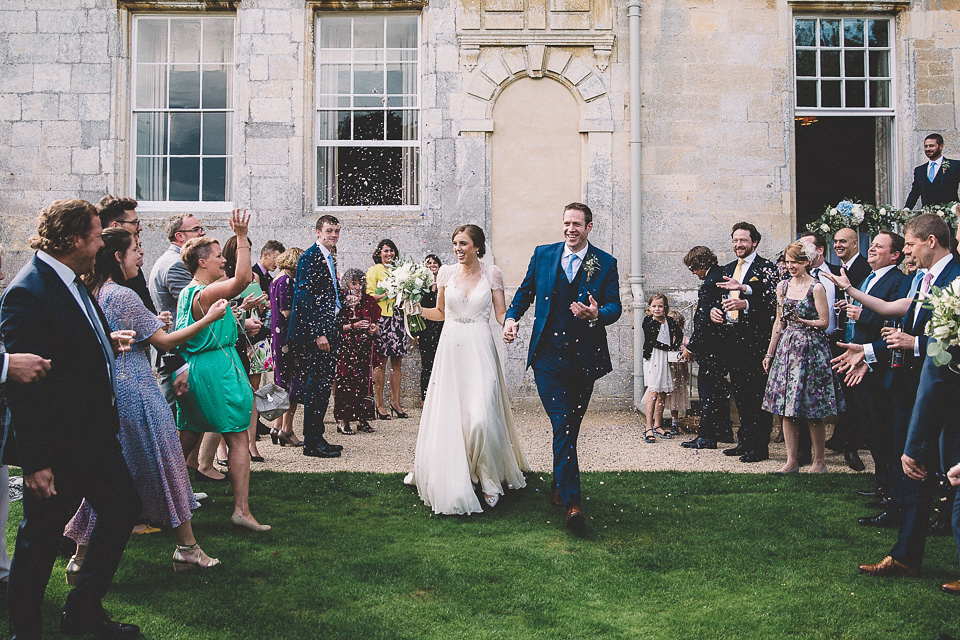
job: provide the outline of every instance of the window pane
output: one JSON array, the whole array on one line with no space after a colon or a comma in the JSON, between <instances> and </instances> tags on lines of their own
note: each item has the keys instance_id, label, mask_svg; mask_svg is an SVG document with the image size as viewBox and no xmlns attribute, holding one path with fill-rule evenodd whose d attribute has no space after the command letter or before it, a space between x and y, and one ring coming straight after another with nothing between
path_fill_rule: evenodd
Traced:
<instances>
[{"instance_id":1,"label":"window pane","mask_svg":"<svg viewBox=\"0 0 960 640\"><path fill-rule=\"evenodd\" d=\"M223 201L227 199L226 194L226 178L227 158L205 158L202 160L203 168L203 183L201 197L202 201Z\"/></svg>"},{"instance_id":2,"label":"window pane","mask_svg":"<svg viewBox=\"0 0 960 640\"><path fill-rule=\"evenodd\" d=\"M351 19L340 17L324 17L320 22L320 42L319 46L322 48L349 48L351 45Z\"/></svg>"},{"instance_id":3,"label":"window pane","mask_svg":"<svg viewBox=\"0 0 960 640\"><path fill-rule=\"evenodd\" d=\"M829 20L825 19L820 21L820 45L824 47L840 47L840 42L839 32L840 30L840 20Z\"/></svg>"},{"instance_id":4,"label":"window pane","mask_svg":"<svg viewBox=\"0 0 960 640\"><path fill-rule=\"evenodd\" d=\"M231 92L228 85L230 76L226 67L214 66L204 66L202 72L203 76L202 81L202 106L206 109L217 109L228 108L231 104L230 96Z\"/></svg>"},{"instance_id":5,"label":"window pane","mask_svg":"<svg viewBox=\"0 0 960 640\"><path fill-rule=\"evenodd\" d=\"M364 17L354 19L354 37L353 48L384 48L384 17Z\"/></svg>"},{"instance_id":6,"label":"window pane","mask_svg":"<svg viewBox=\"0 0 960 640\"><path fill-rule=\"evenodd\" d=\"M417 96L413 95L411 96L389 96L387 99L386 106L394 108L399 107L408 107L415 108L418 106L417 101Z\"/></svg>"},{"instance_id":7,"label":"window pane","mask_svg":"<svg viewBox=\"0 0 960 640\"><path fill-rule=\"evenodd\" d=\"M386 61L416 62L418 59L418 50L388 49L386 52Z\"/></svg>"},{"instance_id":8,"label":"window pane","mask_svg":"<svg viewBox=\"0 0 960 640\"><path fill-rule=\"evenodd\" d=\"M821 51L820 54L821 58L820 63L820 75L823 77L840 77L840 51Z\"/></svg>"},{"instance_id":9,"label":"window pane","mask_svg":"<svg viewBox=\"0 0 960 640\"><path fill-rule=\"evenodd\" d=\"M798 50L796 53L796 76L816 76L816 52L807 50Z\"/></svg>"},{"instance_id":10,"label":"window pane","mask_svg":"<svg viewBox=\"0 0 960 640\"><path fill-rule=\"evenodd\" d=\"M384 104L384 98L380 95L376 95L372 96L359 96L355 97L353 105L355 107L361 108L382 107Z\"/></svg>"},{"instance_id":11,"label":"window pane","mask_svg":"<svg viewBox=\"0 0 960 640\"><path fill-rule=\"evenodd\" d=\"M355 62L363 62L367 63L378 62L383 62L385 53L383 49L367 49L365 50L356 50L353 52L352 59Z\"/></svg>"},{"instance_id":12,"label":"window pane","mask_svg":"<svg viewBox=\"0 0 960 640\"><path fill-rule=\"evenodd\" d=\"M411 110L392 110L386 112L387 140L416 140L418 137L417 119L418 121L418 112Z\"/></svg>"},{"instance_id":13,"label":"window pane","mask_svg":"<svg viewBox=\"0 0 960 640\"><path fill-rule=\"evenodd\" d=\"M146 155L165 155L167 151L166 113L138 113L136 117L136 152L137 156Z\"/></svg>"},{"instance_id":14,"label":"window pane","mask_svg":"<svg viewBox=\"0 0 960 640\"><path fill-rule=\"evenodd\" d=\"M337 206L336 189L336 176L337 154L338 148L334 147L319 147L317 150L317 204L320 206Z\"/></svg>"},{"instance_id":15,"label":"window pane","mask_svg":"<svg viewBox=\"0 0 960 640\"><path fill-rule=\"evenodd\" d=\"M136 88L135 108L145 108L162 109L168 106L167 97L167 65L147 65L137 64L136 69L137 78Z\"/></svg>"},{"instance_id":16,"label":"window pane","mask_svg":"<svg viewBox=\"0 0 960 640\"><path fill-rule=\"evenodd\" d=\"M374 94L380 96L384 93L384 65L374 65L358 64L354 66L354 94Z\"/></svg>"},{"instance_id":17,"label":"window pane","mask_svg":"<svg viewBox=\"0 0 960 640\"><path fill-rule=\"evenodd\" d=\"M865 52L861 50L844 51L844 77L859 78L865 77L865 65L864 60Z\"/></svg>"},{"instance_id":18,"label":"window pane","mask_svg":"<svg viewBox=\"0 0 960 640\"><path fill-rule=\"evenodd\" d=\"M200 71L198 66L181 66L170 66L170 80L169 107L173 109L182 108L200 108Z\"/></svg>"},{"instance_id":19,"label":"window pane","mask_svg":"<svg viewBox=\"0 0 960 640\"><path fill-rule=\"evenodd\" d=\"M890 83L887 79L882 81L870 81L871 107L890 107L890 92L889 87Z\"/></svg>"},{"instance_id":20,"label":"window pane","mask_svg":"<svg viewBox=\"0 0 960 640\"><path fill-rule=\"evenodd\" d=\"M169 200L174 201L198 201L200 197L200 158L170 158L170 189Z\"/></svg>"},{"instance_id":21,"label":"window pane","mask_svg":"<svg viewBox=\"0 0 960 640\"><path fill-rule=\"evenodd\" d=\"M136 158L136 184L135 191L137 200L156 201L166 200L166 158Z\"/></svg>"},{"instance_id":22,"label":"window pane","mask_svg":"<svg viewBox=\"0 0 960 640\"><path fill-rule=\"evenodd\" d=\"M817 80L805 81L797 80L797 107L817 107Z\"/></svg>"},{"instance_id":23,"label":"window pane","mask_svg":"<svg viewBox=\"0 0 960 640\"><path fill-rule=\"evenodd\" d=\"M356 111L354 115L353 134L353 140L384 140L384 111Z\"/></svg>"},{"instance_id":24,"label":"window pane","mask_svg":"<svg viewBox=\"0 0 960 640\"><path fill-rule=\"evenodd\" d=\"M319 67L319 80L318 82L319 92L325 94L347 94L351 93L351 86L350 65L330 65L324 64Z\"/></svg>"},{"instance_id":25,"label":"window pane","mask_svg":"<svg viewBox=\"0 0 960 640\"><path fill-rule=\"evenodd\" d=\"M864 25L864 20L860 19L846 19L843 21L844 35L844 46L851 47L861 47L864 43L863 35Z\"/></svg>"},{"instance_id":26,"label":"window pane","mask_svg":"<svg viewBox=\"0 0 960 640\"><path fill-rule=\"evenodd\" d=\"M228 151L230 138L229 131L229 124L226 113L204 113L202 116L203 130L202 153L205 155L227 155Z\"/></svg>"},{"instance_id":27,"label":"window pane","mask_svg":"<svg viewBox=\"0 0 960 640\"><path fill-rule=\"evenodd\" d=\"M203 23L203 44L202 61L209 63L228 63L233 62L233 20L229 18L206 18Z\"/></svg>"},{"instance_id":28,"label":"window pane","mask_svg":"<svg viewBox=\"0 0 960 640\"><path fill-rule=\"evenodd\" d=\"M200 133L201 113L170 113L170 155L198 155L200 151ZM171 164L171 171L175 168Z\"/></svg>"},{"instance_id":29,"label":"window pane","mask_svg":"<svg viewBox=\"0 0 960 640\"><path fill-rule=\"evenodd\" d=\"M858 80L849 80L845 82L845 106L851 108L866 107L866 82Z\"/></svg>"},{"instance_id":30,"label":"window pane","mask_svg":"<svg viewBox=\"0 0 960 640\"><path fill-rule=\"evenodd\" d=\"M177 19L171 21L170 52L172 63L200 63L200 42L201 28L199 19Z\"/></svg>"},{"instance_id":31,"label":"window pane","mask_svg":"<svg viewBox=\"0 0 960 640\"><path fill-rule=\"evenodd\" d=\"M167 33L168 23L166 19L139 19L137 23L137 61L143 63L155 62L162 63L167 61Z\"/></svg>"},{"instance_id":32,"label":"window pane","mask_svg":"<svg viewBox=\"0 0 960 640\"><path fill-rule=\"evenodd\" d=\"M868 42L870 47L885 47L889 46L889 34L888 36L889 22L886 20L869 20Z\"/></svg>"},{"instance_id":33,"label":"window pane","mask_svg":"<svg viewBox=\"0 0 960 640\"><path fill-rule=\"evenodd\" d=\"M368 147L340 147L337 154L337 206L394 206L408 204L417 204L417 180L419 160L417 150L412 148ZM363 171L357 171L357 167L363 167Z\"/></svg>"},{"instance_id":34,"label":"window pane","mask_svg":"<svg viewBox=\"0 0 960 640\"><path fill-rule=\"evenodd\" d=\"M387 18L387 37L386 46L389 48L417 48L417 25L418 17L413 15L407 16L395 16Z\"/></svg>"},{"instance_id":35,"label":"window pane","mask_svg":"<svg viewBox=\"0 0 960 640\"><path fill-rule=\"evenodd\" d=\"M821 107L841 107L841 81L821 81Z\"/></svg>"},{"instance_id":36,"label":"window pane","mask_svg":"<svg viewBox=\"0 0 960 640\"><path fill-rule=\"evenodd\" d=\"M387 64L387 94L413 94L417 93L417 88L416 84L417 76L417 64Z\"/></svg>"},{"instance_id":37,"label":"window pane","mask_svg":"<svg viewBox=\"0 0 960 640\"><path fill-rule=\"evenodd\" d=\"M320 140L351 140L350 111L320 111L317 115L317 135Z\"/></svg>"},{"instance_id":38,"label":"window pane","mask_svg":"<svg viewBox=\"0 0 960 640\"><path fill-rule=\"evenodd\" d=\"M796 45L806 47L811 46L815 46L815 33L816 21L811 19L795 20L795 41Z\"/></svg>"},{"instance_id":39,"label":"window pane","mask_svg":"<svg viewBox=\"0 0 960 640\"><path fill-rule=\"evenodd\" d=\"M889 51L869 51L870 63L870 77L889 77L890 73L889 64Z\"/></svg>"}]
</instances>

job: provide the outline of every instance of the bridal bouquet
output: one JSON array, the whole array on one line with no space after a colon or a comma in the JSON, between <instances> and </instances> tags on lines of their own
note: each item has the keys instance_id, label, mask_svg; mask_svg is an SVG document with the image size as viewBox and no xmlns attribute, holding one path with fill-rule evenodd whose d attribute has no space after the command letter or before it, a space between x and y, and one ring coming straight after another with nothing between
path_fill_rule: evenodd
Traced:
<instances>
[{"instance_id":1,"label":"bridal bouquet","mask_svg":"<svg viewBox=\"0 0 960 640\"><path fill-rule=\"evenodd\" d=\"M420 302L424 294L428 292L433 281L433 275L425 265L409 261L395 261L388 271L387 277L381 282L375 292L379 295L386 294L388 298L394 299L396 305L402 309L405 315L405 324L408 333L421 331L425 328Z\"/></svg>"},{"instance_id":2,"label":"bridal bouquet","mask_svg":"<svg viewBox=\"0 0 960 640\"><path fill-rule=\"evenodd\" d=\"M960 278L943 288L933 287L923 303L924 307L931 310L931 317L926 326L926 334L934 339L928 342L927 353L934 358L935 365L942 366L951 363L952 357L947 348L960 346L960 337L957 332L960 327Z\"/></svg>"}]
</instances>

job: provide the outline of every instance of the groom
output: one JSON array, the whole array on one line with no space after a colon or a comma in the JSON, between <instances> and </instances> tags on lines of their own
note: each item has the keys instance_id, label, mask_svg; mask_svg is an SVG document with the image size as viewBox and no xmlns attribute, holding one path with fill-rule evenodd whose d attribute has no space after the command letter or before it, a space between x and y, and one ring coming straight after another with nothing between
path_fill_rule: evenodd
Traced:
<instances>
[{"instance_id":1,"label":"groom","mask_svg":"<svg viewBox=\"0 0 960 640\"><path fill-rule=\"evenodd\" d=\"M535 317L526 366L533 367L539 395L553 426L554 480L551 502L567 509L566 525L575 531L583 531L584 519L580 506L580 485L576 446L581 423L590 399L595 381L612 370L604 327L618 320L621 314L617 262L612 256L588 244L588 236L593 227L591 209L583 203L571 203L565 207L563 215L564 242L536 247L523 281L513 298L504 323L503 338L506 343L512 343L517 335L518 321L536 298Z\"/></svg>"}]
</instances>

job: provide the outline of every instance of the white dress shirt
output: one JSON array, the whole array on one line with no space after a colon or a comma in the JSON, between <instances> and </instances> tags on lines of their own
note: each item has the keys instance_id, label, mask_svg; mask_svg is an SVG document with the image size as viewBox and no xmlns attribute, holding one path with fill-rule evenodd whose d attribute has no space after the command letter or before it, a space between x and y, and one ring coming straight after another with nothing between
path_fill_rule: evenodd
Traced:
<instances>
[{"instance_id":1,"label":"white dress shirt","mask_svg":"<svg viewBox=\"0 0 960 640\"><path fill-rule=\"evenodd\" d=\"M561 267L566 273L566 266L570 255L576 255L579 259L573 271L573 278L575 279L584 260L589 247L589 243L584 246L580 251L576 252L571 251L568 245L565 242L561 260Z\"/></svg>"}]
</instances>

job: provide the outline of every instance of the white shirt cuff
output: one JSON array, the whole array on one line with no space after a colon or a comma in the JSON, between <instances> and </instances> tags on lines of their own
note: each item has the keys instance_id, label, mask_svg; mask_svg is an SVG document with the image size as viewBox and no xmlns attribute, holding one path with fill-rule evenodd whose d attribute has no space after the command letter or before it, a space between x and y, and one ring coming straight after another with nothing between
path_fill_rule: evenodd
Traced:
<instances>
[{"instance_id":1,"label":"white shirt cuff","mask_svg":"<svg viewBox=\"0 0 960 640\"><path fill-rule=\"evenodd\" d=\"M178 376L185 371L189 370L189 364L185 364L176 370L174 377Z\"/></svg>"},{"instance_id":2,"label":"white shirt cuff","mask_svg":"<svg viewBox=\"0 0 960 640\"><path fill-rule=\"evenodd\" d=\"M2 367L0 367L0 384L4 384L6 382L8 365L8 354L3 352L2 357Z\"/></svg>"},{"instance_id":3,"label":"white shirt cuff","mask_svg":"<svg viewBox=\"0 0 960 640\"><path fill-rule=\"evenodd\" d=\"M863 345L865 360L868 364L877 363L877 358L872 344L868 343Z\"/></svg>"},{"instance_id":4,"label":"white shirt cuff","mask_svg":"<svg viewBox=\"0 0 960 640\"><path fill-rule=\"evenodd\" d=\"M920 357L920 344L919 337L915 337L914 347L913 351L915 357Z\"/></svg>"},{"instance_id":5,"label":"white shirt cuff","mask_svg":"<svg viewBox=\"0 0 960 640\"><path fill-rule=\"evenodd\" d=\"M744 285L745 289L744 293L749 296L753 294L752 288L748 285Z\"/></svg>"}]
</instances>

